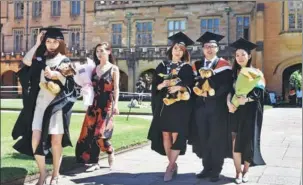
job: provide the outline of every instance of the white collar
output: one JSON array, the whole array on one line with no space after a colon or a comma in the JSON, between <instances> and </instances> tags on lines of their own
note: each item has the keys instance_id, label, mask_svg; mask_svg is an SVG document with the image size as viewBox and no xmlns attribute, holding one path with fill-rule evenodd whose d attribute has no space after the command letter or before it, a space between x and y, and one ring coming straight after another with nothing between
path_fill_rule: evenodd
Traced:
<instances>
[{"instance_id":1,"label":"white collar","mask_svg":"<svg viewBox=\"0 0 303 185\"><path fill-rule=\"evenodd\" d=\"M205 57L205 63L207 61L211 61L212 64L218 57L216 56L210 60L207 60Z\"/></svg>"},{"instance_id":2,"label":"white collar","mask_svg":"<svg viewBox=\"0 0 303 185\"><path fill-rule=\"evenodd\" d=\"M65 58L66 58L66 56L61 54L62 53L58 53L55 57L50 59L46 59L46 65L50 66L51 67L55 67L60 64L61 61Z\"/></svg>"}]
</instances>

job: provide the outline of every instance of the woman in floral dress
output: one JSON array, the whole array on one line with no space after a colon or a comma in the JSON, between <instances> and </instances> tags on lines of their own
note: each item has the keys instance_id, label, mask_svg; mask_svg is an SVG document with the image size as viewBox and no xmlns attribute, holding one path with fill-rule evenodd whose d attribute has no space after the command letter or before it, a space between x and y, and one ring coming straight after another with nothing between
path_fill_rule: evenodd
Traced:
<instances>
[{"instance_id":1,"label":"woman in floral dress","mask_svg":"<svg viewBox=\"0 0 303 185\"><path fill-rule=\"evenodd\" d=\"M119 114L118 106L119 90L119 70L115 63L114 59L111 53L111 46L105 42L97 45L95 48L94 55L94 59L96 66L92 76L92 84L94 88L94 100L92 105L88 107L83 123L81 133L76 146L76 154L77 162L82 163L87 163L94 164L86 171L93 171L101 168L98 163L100 151L107 152L109 165L111 167L114 161L114 149L110 142L112 136L114 124L113 121L113 117L115 114Z\"/></svg>"}]
</instances>

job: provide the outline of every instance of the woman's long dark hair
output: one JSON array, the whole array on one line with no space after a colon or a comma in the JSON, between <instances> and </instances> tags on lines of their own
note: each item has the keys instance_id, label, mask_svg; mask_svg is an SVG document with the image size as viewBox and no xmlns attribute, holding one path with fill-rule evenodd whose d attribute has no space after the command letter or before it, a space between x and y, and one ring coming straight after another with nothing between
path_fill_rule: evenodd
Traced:
<instances>
[{"instance_id":1,"label":"woman's long dark hair","mask_svg":"<svg viewBox=\"0 0 303 185\"><path fill-rule=\"evenodd\" d=\"M102 42L102 43L96 45L96 46L93 53L93 58L96 65L99 65L100 64L100 60L98 58L96 54L97 48L104 45L106 46L105 49L109 51L112 51L111 45L110 44L106 42ZM115 59L112 54L112 52L109 54L109 62L115 65L116 65L116 63Z\"/></svg>"},{"instance_id":2,"label":"woman's long dark hair","mask_svg":"<svg viewBox=\"0 0 303 185\"><path fill-rule=\"evenodd\" d=\"M182 51L183 51L183 55L181 59L181 61L188 63L190 63L190 55L187 49L186 50L186 46L180 45L179 45ZM172 51L174 47L177 43L173 43L173 44L169 49L166 54L167 54L168 59L171 60L172 60Z\"/></svg>"},{"instance_id":3,"label":"woman's long dark hair","mask_svg":"<svg viewBox=\"0 0 303 185\"><path fill-rule=\"evenodd\" d=\"M233 77L234 81L236 80L239 72L241 68L241 66L237 63L236 58L235 56L234 62L233 65L232 74L233 72ZM246 67L251 67L252 58L251 56L246 65ZM245 50L243 51L247 52L248 55L252 54L251 53L250 51ZM236 52L237 50L235 51L235 55L236 57Z\"/></svg>"},{"instance_id":4,"label":"woman's long dark hair","mask_svg":"<svg viewBox=\"0 0 303 185\"><path fill-rule=\"evenodd\" d=\"M58 48L53 52L55 53L50 53L47 51L46 42L47 38L45 37L44 36L43 40L42 40L40 45L37 49L33 58L42 57L46 57L50 58L54 57L59 53L63 54L61 55L66 55L67 53L66 45L64 40L60 39L57 39L59 43L59 44Z\"/></svg>"}]
</instances>

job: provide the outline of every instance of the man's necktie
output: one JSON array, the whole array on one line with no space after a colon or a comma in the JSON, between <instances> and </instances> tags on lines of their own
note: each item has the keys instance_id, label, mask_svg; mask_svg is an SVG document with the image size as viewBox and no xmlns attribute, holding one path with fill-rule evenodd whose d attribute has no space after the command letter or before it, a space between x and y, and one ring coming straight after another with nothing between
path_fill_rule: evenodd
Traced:
<instances>
[{"instance_id":1,"label":"man's necktie","mask_svg":"<svg viewBox=\"0 0 303 185\"><path fill-rule=\"evenodd\" d=\"M208 68L210 63L212 62L210 61L206 61L206 67Z\"/></svg>"}]
</instances>

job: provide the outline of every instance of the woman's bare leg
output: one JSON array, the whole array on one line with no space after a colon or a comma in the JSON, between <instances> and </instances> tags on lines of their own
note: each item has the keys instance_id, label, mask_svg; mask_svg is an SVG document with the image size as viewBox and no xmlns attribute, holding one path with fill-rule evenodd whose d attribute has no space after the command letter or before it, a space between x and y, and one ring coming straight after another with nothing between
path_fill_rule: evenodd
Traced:
<instances>
[{"instance_id":1,"label":"woman's bare leg","mask_svg":"<svg viewBox=\"0 0 303 185\"><path fill-rule=\"evenodd\" d=\"M170 157L170 163L169 167L171 170L175 168L176 166L176 162L178 157L180 153L180 150L171 150ZM172 133L173 143L175 143L177 139L178 135L178 133Z\"/></svg>"},{"instance_id":2,"label":"woman's bare leg","mask_svg":"<svg viewBox=\"0 0 303 185\"><path fill-rule=\"evenodd\" d=\"M62 142L63 134L53 134L51 138L52 151L53 159L53 171L52 178L57 177L59 176L59 172L62 158Z\"/></svg>"},{"instance_id":3,"label":"woman's bare leg","mask_svg":"<svg viewBox=\"0 0 303 185\"><path fill-rule=\"evenodd\" d=\"M37 184L40 185L42 185L44 182L47 176L46 170L45 157L45 156L38 155L34 155L37 165L38 166L40 175L39 180ZM32 137L32 147L34 154L39 144L41 136L41 131L37 130L33 130Z\"/></svg>"},{"instance_id":4,"label":"woman's bare leg","mask_svg":"<svg viewBox=\"0 0 303 185\"><path fill-rule=\"evenodd\" d=\"M234 133L232 133L232 137L233 149L233 158L234 164L236 171L236 177L237 179L242 171L241 168L241 153L234 152L235 148L235 146L236 134Z\"/></svg>"},{"instance_id":5,"label":"woman's bare leg","mask_svg":"<svg viewBox=\"0 0 303 185\"><path fill-rule=\"evenodd\" d=\"M166 154L168 158L170 164L171 159L171 157L170 159L171 154L172 138L171 133L167 132L163 132L163 143Z\"/></svg>"},{"instance_id":6,"label":"woman's bare leg","mask_svg":"<svg viewBox=\"0 0 303 185\"><path fill-rule=\"evenodd\" d=\"M246 161L244 161L244 164L243 175L249 171L250 163Z\"/></svg>"}]
</instances>

